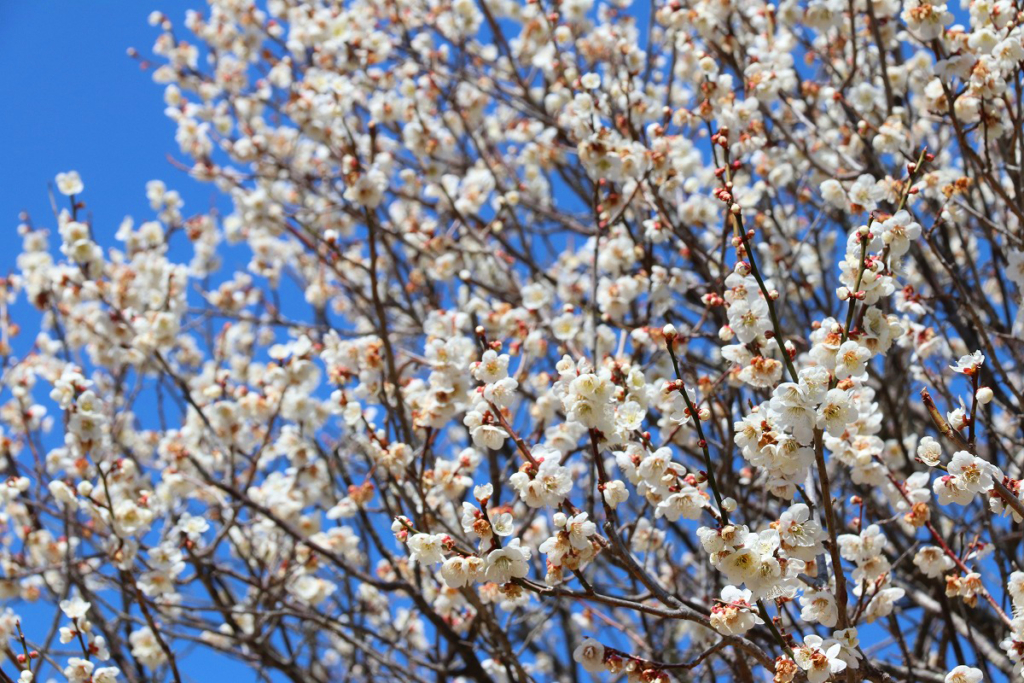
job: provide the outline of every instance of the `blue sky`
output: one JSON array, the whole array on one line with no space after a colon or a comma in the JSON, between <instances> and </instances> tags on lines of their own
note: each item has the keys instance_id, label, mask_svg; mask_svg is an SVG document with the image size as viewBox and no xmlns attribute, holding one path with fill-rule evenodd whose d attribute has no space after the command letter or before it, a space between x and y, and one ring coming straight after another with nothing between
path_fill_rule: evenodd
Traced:
<instances>
[{"instance_id":1,"label":"blue sky","mask_svg":"<svg viewBox=\"0 0 1024 683\"><path fill-rule=\"evenodd\" d=\"M0 124L0 156L4 181L0 197L0 213L5 235L13 236L20 210L28 210L36 224L56 228L46 190L57 172L76 168L87 186L83 199L92 213L96 234L106 245L124 216L131 213L138 219L152 217L145 196L145 182L160 177L170 188L179 190L186 202L186 211L206 207L215 195L212 186L198 184L170 165L166 155L176 152L173 123L163 115L162 88L125 53L131 45L147 56L159 31L146 23L149 12L159 8L180 24L186 8L206 5L192 0L16 0L0 3ZM0 272L5 273L14 268L17 241L9 238L0 252Z\"/></svg>"}]
</instances>

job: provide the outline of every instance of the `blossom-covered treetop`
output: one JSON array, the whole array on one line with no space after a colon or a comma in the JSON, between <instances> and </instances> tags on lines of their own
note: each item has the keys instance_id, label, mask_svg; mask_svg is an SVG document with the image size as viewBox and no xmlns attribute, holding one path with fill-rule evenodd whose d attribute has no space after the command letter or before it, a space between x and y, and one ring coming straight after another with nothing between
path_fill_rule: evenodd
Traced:
<instances>
[{"instance_id":1,"label":"blossom-covered treetop","mask_svg":"<svg viewBox=\"0 0 1024 683\"><path fill-rule=\"evenodd\" d=\"M196 660L234 658L258 681L564 682L763 681L1006 681L1024 678L1024 336L1024 7L1009 0L972 0L957 8L922 0L350 0L210 0L179 23L157 11L153 52L131 50L160 86L179 150L166 178L145 185L152 214L110 226L89 219L89 179L69 170L54 177L54 216L23 216L20 252L0 291L0 596L6 601L0 681L190 681ZM221 208L186 207L174 187L187 173L222 194ZM52 628L25 629L17 613L44 611Z\"/></svg>"}]
</instances>

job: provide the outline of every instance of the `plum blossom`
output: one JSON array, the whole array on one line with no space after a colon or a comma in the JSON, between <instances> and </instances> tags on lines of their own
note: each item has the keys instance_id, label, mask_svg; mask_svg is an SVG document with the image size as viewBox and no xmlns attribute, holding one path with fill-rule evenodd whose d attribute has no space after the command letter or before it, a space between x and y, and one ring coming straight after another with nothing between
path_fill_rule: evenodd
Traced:
<instances>
[{"instance_id":1,"label":"plum blossom","mask_svg":"<svg viewBox=\"0 0 1024 683\"><path fill-rule=\"evenodd\" d=\"M68 196L78 195L83 192L84 186L78 171L70 171L58 173L55 180L58 190L62 194Z\"/></svg>"},{"instance_id":2,"label":"plum blossom","mask_svg":"<svg viewBox=\"0 0 1024 683\"><path fill-rule=\"evenodd\" d=\"M574 650L573 657L574 661L580 663L586 671L593 673L600 672L605 670L604 660L605 654L605 648L601 643L591 638L587 638Z\"/></svg>"},{"instance_id":3,"label":"plum blossom","mask_svg":"<svg viewBox=\"0 0 1024 683\"><path fill-rule=\"evenodd\" d=\"M982 671L980 669L963 665L957 665L945 676L944 683L980 683L984 678Z\"/></svg>"},{"instance_id":4,"label":"plum blossom","mask_svg":"<svg viewBox=\"0 0 1024 683\"><path fill-rule=\"evenodd\" d=\"M806 672L808 681L812 683L822 683L834 675L844 671L848 664L839 656L843 646L837 642L823 650L823 639L816 635L809 635L804 638L802 646L795 649L795 662Z\"/></svg>"},{"instance_id":5,"label":"plum blossom","mask_svg":"<svg viewBox=\"0 0 1024 683\"><path fill-rule=\"evenodd\" d=\"M488 554L486 558L485 575L487 580L501 584L509 582L512 578L524 578L529 570L528 562L531 555L531 550L520 546L520 539L515 538L508 545L501 549L495 550Z\"/></svg>"}]
</instances>

